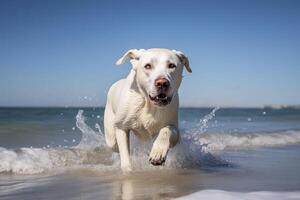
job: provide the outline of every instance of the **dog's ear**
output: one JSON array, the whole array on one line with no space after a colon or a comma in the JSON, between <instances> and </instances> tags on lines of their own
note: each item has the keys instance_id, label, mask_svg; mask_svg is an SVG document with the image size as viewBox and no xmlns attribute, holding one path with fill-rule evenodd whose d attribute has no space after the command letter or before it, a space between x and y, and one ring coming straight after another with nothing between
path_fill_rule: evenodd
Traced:
<instances>
[{"instance_id":1,"label":"dog's ear","mask_svg":"<svg viewBox=\"0 0 300 200\"><path fill-rule=\"evenodd\" d=\"M133 60L131 59L138 60L142 52L146 51L143 49L137 50L139 49L132 49L128 51L116 62L116 65L120 65L122 64L128 59Z\"/></svg>"},{"instance_id":2,"label":"dog's ear","mask_svg":"<svg viewBox=\"0 0 300 200\"><path fill-rule=\"evenodd\" d=\"M180 60L183 64L188 72L192 73L192 71L190 67L188 57L184 55L185 54L179 51L173 50L171 51L175 52L177 56L178 56Z\"/></svg>"}]
</instances>

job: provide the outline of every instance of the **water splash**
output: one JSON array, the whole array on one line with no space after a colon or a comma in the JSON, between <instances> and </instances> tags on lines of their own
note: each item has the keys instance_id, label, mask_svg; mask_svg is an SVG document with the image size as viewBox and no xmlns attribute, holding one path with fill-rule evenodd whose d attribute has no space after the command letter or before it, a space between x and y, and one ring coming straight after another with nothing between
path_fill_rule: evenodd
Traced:
<instances>
[{"instance_id":1,"label":"water splash","mask_svg":"<svg viewBox=\"0 0 300 200\"><path fill-rule=\"evenodd\" d=\"M199 133L204 133L208 128L208 122L214 118L215 116L216 110L217 112L220 108L221 107L217 107L213 109L210 113L206 115L202 118L201 117L199 124L198 122L197 127L199 127Z\"/></svg>"},{"instance_id":2,"label":"water splash","mask_svg":"<svg viewBox=\"0 0 300 200\"><path fill-rule=\"evenodd\" d=\"M208 127L208 122L214 118L215 116L216 111L217 111L221 108L217 107L210 112L210 113L206 115L202 118L200 120L196 125L195 127L188 130L187 129L184 135L183 133L183 138L187 140L192 144L193 148L195 148L199 149L199 147L202 148L201 151L205 150L205 146L207 146L207 143L203 143L201 139L203 136L203 132L204 134L207 130L209 126Z\"/></svg>"},{"instance_id":3,"label":"water splash","mask_svg":"<svg viewBox=\"0 0 300 200\"><path fill-rule=\"evenodd\" d=\"M76 148L83 149L92 149L97 147L104 146L105 144L104 136L100 128L99 124L97 124L96 123L95 128L99 131L97 132L92 129L86 124L86 120L84 116L83 115L84 110L79 110L77 115L76 116L76 124L77 128L81 131L82 135L82 138L80 142L76 147Z\"/></svg>"},{"instance_id":4,"label":"water splash","mask_svg":"<svg viewBox=\"0 0 300 200\"><path fill-rule=\"evenodd\" d=\"M177 166L186 167L220 166L229 166L228 162L217 157L212 154L206 150L207 144L202 141L203 134L206 132L209 127L209 122L215 117L216 113L220 108L216 106L211 112L200 119L198 123L194 127L184 131L181 135L182 139L180 144L175 147L174 152L176 156L173 162L177 162Z\"/></svg>"}]
</instances>

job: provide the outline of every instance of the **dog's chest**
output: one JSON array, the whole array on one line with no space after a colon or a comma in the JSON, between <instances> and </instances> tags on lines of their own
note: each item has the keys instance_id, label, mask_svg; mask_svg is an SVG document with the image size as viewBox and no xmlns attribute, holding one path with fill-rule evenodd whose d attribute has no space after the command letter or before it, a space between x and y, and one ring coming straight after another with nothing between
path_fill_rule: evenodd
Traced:
<instances>
[{"instance_id":1,"label":"dog's chest","mask_svg":"<svg viewBox=\"0 0 300 200\"><path fill-rule=\"evenodd\" d=\"M159 130L164 127L167 126L167 120L164 114L165 113L160 112L152 113L141 110L141 111L137 113L134 123L132 128L134 132L138 132L139 135L143 134L147 134L148 136L152 136L158 134Z\"/></svg>"}]
</instances>

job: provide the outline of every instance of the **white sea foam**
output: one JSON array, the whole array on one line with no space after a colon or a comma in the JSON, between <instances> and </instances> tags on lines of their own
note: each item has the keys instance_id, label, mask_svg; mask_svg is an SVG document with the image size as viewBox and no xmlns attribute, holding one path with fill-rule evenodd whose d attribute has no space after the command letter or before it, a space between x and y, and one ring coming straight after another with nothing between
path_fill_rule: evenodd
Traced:
<instances>
[{"instance_id":1,"label":"white sea foam","mask_svg":"<svg viewBox=\"0 0 300 200\"><path fill-rule=\"evenodd\" d=\"M82 138L80 142L77 146L70 148L32 148L8 149L0 147L0 156L1 160L0 165L0 173L32 174L41 173L56 169L67 167L73 167L87 165L89 166L94 165L102 169L111 169L117 166L117 162L116 155L103 145L104 141L102 133L97 124L96 123L97 132L92 129L85 123L85 119L83 115L83 111L80 109L76 117L76 127L82 131Z\"/></svg>"},{"instance_id":2,"label":"white sea foam","mask_svg":"<svg viewBox=\"0 0 300 200\"><path fill-rule=\"evenodd\" d=\"M53 163L50 158L49 151L47 150L36 148L22 148L16 151L3 148L0 148L0 156L1 160L0 167L0 173L6 172L10 172L24 174L39 173L44 171L53 167Z\"/></svg>"},{"instance_id":3,"label":"white sea foam","mask_svg":"<svg viewBox=\"0 0 300 200\"><path fill-rule=\"evenodd\" d=\"M203 190L198 192L182 197L175 199L178 200L196 200L200 199L219 200L296 200L300 199L300 191L284 192L265 191L251 192L232 192L220 190Z\"/></svg>"},{"instance_id":4,"label":"white sea foam","mask_svg":"<svg viewBox=\"0 0 300 200\"><path fill-rule=\"evenodd\" d=\"M219 133L205 134L199 138L198 143L202 145L204 151L209 151L209 152L222 150L227 149L245 149L257 147L266 147L281 146L299 144L300 142L300 131L292 130L287 131L278 132L270 133L260 133L238 134L217 134Z\"/></svg>"},{"instance_id":5,"label":"white sea foam","mask_svg":"<svg viewBox=\"0 0 300 200\"><path fill-rule=\"evenodd\" d=\"M74 148L64 149L65 148L55 149L29 148L23 148L16 150L11 150L3 148L0 148L0 156L1 160L0 165L0 173L30 174L34 174L47 172L55 170L62 170L66 168L75 168L80 166L84 166L95 167L103 170L112 169L117 167L116 163L117 159L115 159L113 154L109 151L105 149L85 150L78 149Z\"/></svg>"}]
</instances>

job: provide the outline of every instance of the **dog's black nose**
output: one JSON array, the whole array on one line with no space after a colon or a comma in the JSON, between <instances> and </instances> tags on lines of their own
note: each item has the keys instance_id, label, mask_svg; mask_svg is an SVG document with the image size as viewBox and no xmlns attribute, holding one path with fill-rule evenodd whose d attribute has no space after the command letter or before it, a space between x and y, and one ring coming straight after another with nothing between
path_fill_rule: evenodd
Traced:
<instances>
[{"instance_id":1,"label":"dog's black nose","mask_svg":"<svg viewBox=\"0 0 300 200\"><path fill-rule=\"evenodd\" d=\"M160 90L168 90L170 85L169 81L165 78L159 78L155 80L155 87Z\"/></svg>"}]
</instances>

